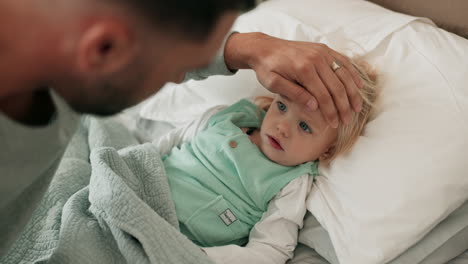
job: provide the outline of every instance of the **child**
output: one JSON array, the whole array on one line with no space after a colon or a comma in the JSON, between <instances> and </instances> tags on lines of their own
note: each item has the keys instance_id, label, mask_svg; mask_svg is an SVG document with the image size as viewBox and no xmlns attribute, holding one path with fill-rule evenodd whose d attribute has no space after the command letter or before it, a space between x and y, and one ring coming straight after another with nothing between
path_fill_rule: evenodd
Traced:
<instances>
[{"instance_id":1,"label":"child","mask_svg":"<svg viewBox=\"0 0 468 264\"><path fill-rule=\"evenodd\" d=\"M326 165L337 156L347 151L357 139L369 118L369 114L376 97L375 84L362 68L356 65L366 85L360 92L363 99L362 112L354 114L349 126L341 125L336 129L329 127L320 111L310 112L305 111L297 104L278 94L275 98L259 97L256 101L257 105L247 100L242 100L224 109L218 107L210 110L199 119L186 126L171 133L157 142L161 152L182 233L202 247L207 254L217 263L285 263L292 255L297 242L298 229L302 227L304 216L306 212L305 200L313 179L317 174L317 166L319 161Z\"/></svg>"}]
</instances>

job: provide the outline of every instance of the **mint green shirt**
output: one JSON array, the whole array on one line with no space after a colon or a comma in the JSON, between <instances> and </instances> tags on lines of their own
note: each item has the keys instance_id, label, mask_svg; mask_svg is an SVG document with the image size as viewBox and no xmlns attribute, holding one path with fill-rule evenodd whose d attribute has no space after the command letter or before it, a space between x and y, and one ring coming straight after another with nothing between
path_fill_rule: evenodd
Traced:
<instances>
[{"instance_id":1,"label":"mint green shirt","mask_svg":"<svg viewBox=\"0 0 468 264\"><path fill-rule=\"evenodd\" d=\"M260 127L265 113L261 111L252 103L246 100L242 100L237 103L221 111L210 118L206 128L195 136L192 141L174 149L167 155L163 159L182 232L199 245L204 246L219 246L227 244L235 244L242 245L247 242L249 233L252 228L261 218L263 214L267 209L269 201L286 185L292 180L307 173L314 176L317 174L317 163L309 162L297 166L289 167L276 164L268 159L240 128L245 127Z\"/></svg>"}]
</instances>

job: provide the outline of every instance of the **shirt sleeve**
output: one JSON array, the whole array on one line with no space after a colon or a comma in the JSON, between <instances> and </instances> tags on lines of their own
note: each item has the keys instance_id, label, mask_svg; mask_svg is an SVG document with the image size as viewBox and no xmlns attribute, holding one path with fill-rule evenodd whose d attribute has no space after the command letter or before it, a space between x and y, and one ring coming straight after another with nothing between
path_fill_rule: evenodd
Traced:
<instances>
[{"instance_id":1,"label":"shirt sleeve","mask_svg":"<svg viewBox=\"0 0 468 264\"><path fill-rule=\"evenodd\" d=\"M187 73L184 78L184 82L192 79L195 80L201 80L213 75L233 75L238 71L236 70L231 71L227 66L225 62L224 55L224 48L227 40L232 33L237 33L233 31L228 34L224 40L221 47L212 61L206 68L197 69Z\"/></svg>"},{"instance_id":2,"label":"shirt sleeve","mask_svg":"<svg viewBox=\"0 0 468 264\"><path fill-rule=\"evenodd\" d=\"M169 132L164 136L152 142L158 149L160 156L164 155L170 152L173 147L179 146L184 143L189 141L199 132L203 130L206 126L210 117L227 107L225 106L216 106L208 110L198 118L180 127L175 128Z\"/></svg>"},{"instance_id":3,"label":"shirt sleeve","mask_svg":"<svg viewBox=\"0 0 468 264\"><path fill-rule=\"evenodd\" d=\"M297 244L298 231L303 225L303 219L306 212L305 202L312 183L312 177L306 174L292 181L279 192L270 202L267 210L260 221L255 225L251 231L248 244L243 247L236 245L229 245L216 247L202 248L214 262L218 264L243 264L247 263L266 264L284 264L288 259L292 258L294 250Z\"/></svg>"}]
</instances>

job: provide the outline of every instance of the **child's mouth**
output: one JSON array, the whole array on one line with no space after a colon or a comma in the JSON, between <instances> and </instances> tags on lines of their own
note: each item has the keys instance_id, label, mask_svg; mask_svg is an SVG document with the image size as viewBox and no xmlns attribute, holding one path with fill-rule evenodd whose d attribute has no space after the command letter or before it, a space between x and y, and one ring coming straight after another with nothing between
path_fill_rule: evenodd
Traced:
<instances>
[{"instance_id":1,"label":"child's mouth","mask_svg":"<svg viewBox=\"0 0 468 264\"><path fill-rule=\"evenodd\" d=\"M273 137L272 136L268 136L269 142L272 147L279 150L283 150L283 148L281 146L279 141Z\"/></svg>"}]
</instances>

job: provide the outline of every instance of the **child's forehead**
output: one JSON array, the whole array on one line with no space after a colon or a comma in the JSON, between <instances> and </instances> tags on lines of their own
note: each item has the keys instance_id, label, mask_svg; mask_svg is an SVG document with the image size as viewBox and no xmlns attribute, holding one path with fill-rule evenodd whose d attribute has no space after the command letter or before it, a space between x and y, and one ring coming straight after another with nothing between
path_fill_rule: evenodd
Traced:
<instances>
[{"instance_id":1,"label":"child's forehead","mask_svg":"<svg viewBox=\"0 0 468 264\"><path fill-rule=\"evenodd\" d=\"M278 101L281 101L287 104L288 108L293 108L297 110L296 113L301 115L308 119L311 117L311 112L308 110L307 110L305 106L295 101L290 99L287 97L283 95L277 95L275 99Z\"/></svg>"},{"instance_id":2,"label":"child's forehead","mask_svg":"<svg viewBox=\"0 0 468 264\"><path fill-rule=\"evenodd\" d=\"M313 111L307 110L305 106L299 103L294 101L283 95L278 95L275 97L275 101L280 101L284 102L287 106L288 108L296 110L294 114L298 115L300 118L307 122L313 123L316 129L323 128L325 129L328 125L320 110Z\"/></svg>"}]
</instances>

